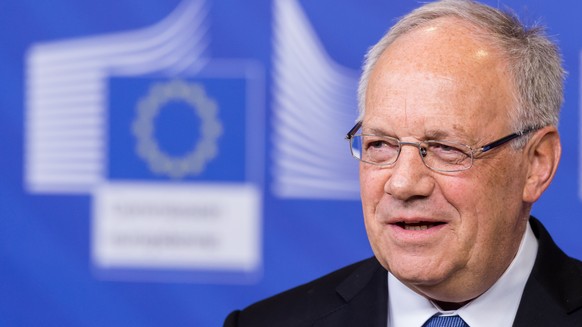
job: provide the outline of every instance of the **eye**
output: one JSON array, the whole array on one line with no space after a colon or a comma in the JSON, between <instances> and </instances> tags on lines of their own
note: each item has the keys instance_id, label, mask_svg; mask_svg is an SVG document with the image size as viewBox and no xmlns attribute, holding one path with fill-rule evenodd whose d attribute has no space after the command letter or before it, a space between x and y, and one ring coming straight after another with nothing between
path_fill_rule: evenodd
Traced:
<instances>
[{"instance_id":1,"label":"eye","mask_svg":"<svg viewBox=\"0 0 582 327\"><path fill-rule=\"evenodd\" d=\"M376 136L366 136L364 140L364 149L372 151L381 151L398 149L398 142L390 139Z\"/></svg>"},{"instance_id":2,"label":"eye","mask_svg":"<svg viewBox=\"0 0 582 327\"><path fill-rule=\"evenodd\" d=\"M463 150L460 146L439 142L430 142L429 144L428 151L433 155L440 160L445 161L451 163L458 163L470 157L467 150Z\"/></svg>"},{"instance_id":3,"label":"eye","mask_svg":"<svg viewBox=\"0 0 582 327\"><path fill-rule=\"evenodd\" d=\"M453 146L441 143L433 143L432 142L431 147L434 151L444 152L442 153L451 152L463 152Z\"/></svg>"},{"instance_id":4,"label":"eye","mask_svg":"<svg viewBox=\"0 0 582 327\"><path fill-rule=\"evenodd\" d=\"M367 144L367 148L383 148L381 147L386 146L386 142L381 140L374 140L376 141L371 141Z\"/></svg>"}]
</instances>

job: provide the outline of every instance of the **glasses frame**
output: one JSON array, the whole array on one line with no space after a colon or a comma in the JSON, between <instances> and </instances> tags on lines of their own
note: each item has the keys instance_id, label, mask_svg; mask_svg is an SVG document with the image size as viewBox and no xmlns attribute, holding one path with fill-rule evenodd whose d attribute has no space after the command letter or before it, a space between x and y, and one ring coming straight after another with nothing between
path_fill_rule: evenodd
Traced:
<instances>
[{"instance_id":1,"label":"glasses frame","mask_svg":"<svg viewBox=\"0 0 582 327\"><path fill-rule=\"evenodd\" d=\"M451 170L441 170L431 167L425 162L424 157L426 154L426 150L422 145L422 143L429 142L442 142L435 140L430 140L422 142L404 142L394 138L398 143L398 153L395 160L389 163L376 163L365 161L354 155L352 143L354 136L360 135L361 136L365 136L369 134L355 134L363 126L361 121L355 124L346 135L344 139L348 140L352 156L360 161L377 166L389 166L394 164L398 159L403 145L411 145L416 146L419 150L419 154L424 165L430 169L439 172L456 172L470 169L473 165L474 160L478 155L482 154L518 138L539 129L534 127L530 127L523 130L508 135L489 143L475 149L468 145L460 143L446 141L445 143L457 144L465 147L469 149L468 154L470 154L470 164L466 168ZM423 149L425 154L423 157Z\"/></svg>"}]
</instances>

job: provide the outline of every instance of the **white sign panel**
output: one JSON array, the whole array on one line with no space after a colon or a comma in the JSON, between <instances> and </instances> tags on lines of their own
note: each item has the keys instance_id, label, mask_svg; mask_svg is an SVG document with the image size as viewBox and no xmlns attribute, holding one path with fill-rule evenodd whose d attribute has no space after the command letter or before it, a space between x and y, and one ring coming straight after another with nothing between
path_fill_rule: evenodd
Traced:
<instances>
[{"instance_id":1,"label":"white sign panel","mask_svg":"<svg viewBox=\"0 0 582 327\"><path fill-rule=\"evenodd\" d=\"M253 271L260 263L260 231L261 193L257 188L249 184L210 184L206 185L146 183L109 183L98 187L94 195L93 234L94 263L102 268L114 267L137 268L194 268L199 269Z\"/></svg>"}]
</instances>

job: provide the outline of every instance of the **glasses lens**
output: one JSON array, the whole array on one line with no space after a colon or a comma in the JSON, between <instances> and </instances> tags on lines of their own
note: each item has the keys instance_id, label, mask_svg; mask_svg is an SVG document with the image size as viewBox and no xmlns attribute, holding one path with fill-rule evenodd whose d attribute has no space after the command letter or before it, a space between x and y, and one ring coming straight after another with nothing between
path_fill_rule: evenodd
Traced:
<instances>
[{"instance_id":1,"label":"glasses lens","mask_svg":"<svg viewBox=\"0 0 582 327\"><path fill-rule=\"evenodd\" d=\"M350 145L350 149L353 157L358 159L361 160L362 158L362 143L361 136L359 135L354 135L349 139Z\"/></svg>"},{"instance_id":2,"label":"glasses lens","mask_svg":"<svg viewBox=\"0 0 582 327\"><path fill-rule=\"evenodd\" d=\"M354 135L351 140L351 147L352 155L362 161L369 163L383 165L391 164L397 159L399 152L399 147L398 140L386 137L369 135Z\"/></svg>"},{"instance_id":3,"label":"glasses lens","mask_svg":"<svg viewBox=\"0 0 582 327\"><path fill-rule=\"evenodd\" d=\"M467 146L460 144L445 142L439 142L427 141L426 146L427 154L423 159L426 165L435 170L449 172L465 170L471 167L472 163L471 149Z\"/></svg>"}]
</instances>

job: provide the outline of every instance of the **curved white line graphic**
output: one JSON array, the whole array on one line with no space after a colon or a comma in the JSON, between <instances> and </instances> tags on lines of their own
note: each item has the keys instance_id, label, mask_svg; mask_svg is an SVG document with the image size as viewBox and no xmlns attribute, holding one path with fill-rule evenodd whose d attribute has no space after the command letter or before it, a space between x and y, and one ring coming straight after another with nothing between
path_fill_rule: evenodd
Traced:
<instances>
[{"instance_id":1,"label":"curved white line graphic","mask_svg":"<svg viewBox=\"0 0 582 327\"><path fill-rule=\"evenodd\" d=\"M346 133L352 126L356 116L357 104L356 95L358 76L357 72L338 65L327 54L308 20L296 0L276 0L274 4L274 54L273 119L272 190L278 197L289 198L359 199L357 163L350 155L347 142L343 139Z\"/></svg>"}]
</instances>

